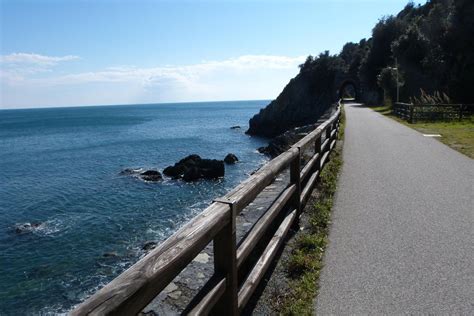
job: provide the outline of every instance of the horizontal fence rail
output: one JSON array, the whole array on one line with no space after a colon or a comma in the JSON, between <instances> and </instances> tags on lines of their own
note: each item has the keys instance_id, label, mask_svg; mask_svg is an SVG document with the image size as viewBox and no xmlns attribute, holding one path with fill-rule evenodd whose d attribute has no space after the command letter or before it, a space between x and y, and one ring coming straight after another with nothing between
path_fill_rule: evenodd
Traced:
<instances>
[{"instance_id":1,"label":"horizontal fence rail","mask_svg":"<svg viewBox=\"0 0 474 316\"><path fill-rule=\"evenodd\" d=\"M128 315L140 313L212 240L214 248L214 274L198 295L192 301L185 312L194 315L205 315L211 313L227 315L236 315L241 312L257 287L283 242L290 228L297 220L308 199L322 169L335 145L340 126L341 106L339 101L336 112L328 119L286 151L266 164L250 177L221 198L217 199L208 207L148 254L94 294L72 311L70 315ZM250 203L288 167L290 171L290 182L283 190L240 242L236 242L236 216ZM244 277L239 277L239 272L250 255L269 232L269 228L276 225L276 229L260 255ZM311 156L304 166L300 166L303 156L310 149Z\"/></svg>"},{"instance_id":2,"label":"horizontal fence rail","mask_svg":"<svg viewBox=\"0 0 474 316\"><path fill-rule=\"evenodd\" d=\"M397 116L412 123L418 120L423 121L446 120L460 120L474 114L474 104L422 104L400 103L395 103L392 108L392 112Z\"/></svg>"}]
</instances>

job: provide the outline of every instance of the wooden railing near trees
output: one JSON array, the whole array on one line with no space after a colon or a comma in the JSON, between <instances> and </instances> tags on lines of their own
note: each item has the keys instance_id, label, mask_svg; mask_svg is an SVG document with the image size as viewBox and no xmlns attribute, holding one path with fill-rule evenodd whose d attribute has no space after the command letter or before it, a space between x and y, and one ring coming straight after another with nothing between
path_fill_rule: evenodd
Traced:
<instances>
[{"instance_id":1,"label":"wooden railing near trees","mask_svg":"<svg viewBox=\"0 0 474 316\"><path fill-rule=\"evenodd\" d=\"M395 103L392 108L393 113L399 117L406 120L411 123L418 121L450 120L461 120L466 117L474 114L474 104L421 104L399 103Z\"/></svg>"},{"instance_id":2,"label":"wooden railing near trees","mask_svg":"<svg viewBox=\"0 0 474 316\"><path fill-rule=\"evenodd\" d=\"M291 226L295 223L308 199L322 169L335 145L339 129L341 110L341 105L339 101L335 114L295 144L288 150L269 162L254 174L223 197L216 200L208 207L147 255L86 300L71 312L72 315L105 314L132 315L141 311L212 241L214 254L214 274L188 307L186 313L197 315L204 315L210 312L225 315L236 315L240 313L252 295L284 240ZM236 216L264 190L284 170L289 167L290 171L290 182L240 242L236 243ZM264 236L270 233L269 227L280 224L248 274L240 279L239 271L256 246L260 247ZM311 157L302 168L301 164L303 151L307 152L313 146Z\"/></svg>"}]
</instances>

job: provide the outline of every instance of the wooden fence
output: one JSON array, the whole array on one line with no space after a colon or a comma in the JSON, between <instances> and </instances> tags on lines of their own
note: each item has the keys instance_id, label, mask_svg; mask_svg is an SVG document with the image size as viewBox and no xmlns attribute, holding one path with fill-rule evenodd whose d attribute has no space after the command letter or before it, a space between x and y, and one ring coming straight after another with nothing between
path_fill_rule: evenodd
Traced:
<instances>
[{"instance_id":1,"label":"wooden fence","mask_svg":"<svg viewBox=\"0 0 474 316\"><path fill-rule=\"evenodd\" d=\"M399 103L395 103L392 109L393 113L399 117L413 123L418 120L421 121L450 120L461 120L464 118L474 114L474 104L419 104Z\"/></svg>"},{"instance_id":2,"label":"wooden fence","mask_svg":"<svg viewBox=\"0 0 474 316\"><path fill-rule=\"evenodd\" d=\"M223 197L216 200L209 206L151 252L90 297L71 312L72 315L112 315L129 315L136 314L142 310L213 240L214 274L196 297L192 301L185 312L195 315L217 314L226 315L238 315L245 306L261 280L285 238L291 226L295 223L308 199L322 169L335 145L339 129L341 110L339 102L335 113L327 120L285 152L269 162L254 174ZM290 180L288 184L240 242L236 243L236 216L266 187L273 182L278 175L289 167L290 171ZM270 239L260 256L243 277L239 273L247 259L257 245L261 247L262 240ZM302 152L311 151L311 158L301 167ZM280 224L271 238L262 238L272 232L268 228Z\"/></svg>"}]
</instances>

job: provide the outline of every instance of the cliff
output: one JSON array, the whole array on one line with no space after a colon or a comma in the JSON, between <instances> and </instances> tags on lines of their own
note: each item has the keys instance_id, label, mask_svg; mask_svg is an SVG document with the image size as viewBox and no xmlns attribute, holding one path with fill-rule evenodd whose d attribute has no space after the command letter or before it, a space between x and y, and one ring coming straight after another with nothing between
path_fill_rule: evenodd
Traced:
<instances>
[{"instance_id":1,"label":"cliff","mask_svg":"<svg viewBox=\"0 0 474 316\"><path fill-rule=\"evenodd\" d=\"M315 123L328 108L335 102L334 83L337 74L342 71L334 64L338 61L327 53L321 54L317 60L310 60L311 66L301 65L301 70L299 74L288 83L279 96L252 118L250 119L247 134L268 137L275 137L294 127L302 126Z\"/></svg>"}]
</instances>

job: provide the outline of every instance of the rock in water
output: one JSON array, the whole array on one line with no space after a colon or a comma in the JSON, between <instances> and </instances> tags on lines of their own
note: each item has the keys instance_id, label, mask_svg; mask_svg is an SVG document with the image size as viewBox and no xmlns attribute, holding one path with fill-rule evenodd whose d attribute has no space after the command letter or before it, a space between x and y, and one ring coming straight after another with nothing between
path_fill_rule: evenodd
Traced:
<instances>
[{"instance_id":1,"label":"rock in water","mask_svg":"<svg viewBox=\"0 0 474 316\"><path fill-rule=\"evenodd\" d=\"M157 242L153 241L149 241L147 242L143 245L142 250L148 251L152 250L157 247Z\"/></svg>"},{"instance_id":2,"label":"rock in water","mask_svg":"<svg viewBox=\"0 0 474 316\"><path fill-rule=\"evenodd\" d=\"M21 234L33 232L33 231L38 228L43 224L41 223L30 223L26 222L28 223L19 224L15 225L15 231L17 234Z\"/></svg>"},{"instance_id":3,"label":"rock in water","mask_svg":"<svg viewBox=\"0 0 474 316\"><path fill-rule=\"evenodd\" d=\"M196 165L198 162L202 160L200 156L193 154L195 155L190 155L185 158L182 159L173 166L169 166L162 171L165 175L176 179L182 177L186 170L192 166Z\"/></svg>"},{"instance_id":4,"label":"rock in water","mask_svg":"<svg viewBox=\"0 0 474 316\"><path fill-rule=\"evenodd\" d=\"M197 167L201 173L203 179L216 179L224 176L225 172L224 162L222 160L206 159L202 159L198 165Z\"/></svg>"},{"instance_id":5,"label":"rock in water","mask_svg":"<svg viewBox=\"0 0 474 316\"><path fill-rule=\"evenodd\" d=\"M224 162L220 160L203 159L197 155L191 155L176 163L174 166L170 166L164 169L163 173L168 176L177 179L182 178L183 180L188 182L193 181L200 179L216 179L224 176L225 173Z\"/></svg>"},{"instance_id":6,"label":"rock in water","mask_svg":"<svg viewBox=\"0 0 474 316\"><path fill-rule=\"evenodd\" d=\"M146 171L141 173L140 176L143 180L148 181L158 181L162 180L162 176L161 173L155 170L148 170Z\"/></svg>"},{"instance_id":7,"label":"rock in water","mask_svg":"<svg viewBox=\"0 0 474 316\"><path fill-rule=\"evenodd\" d=\"M231 153L229 153L229 155L228 153L224 159L224 162L227 164L235 164L238 160L239 162L239 160L236 155L235 155Z\"/></svg>"},{"instance_id":8,"label":"rock in water","mask_svg":"<svg viewBox=\"0 0 474 316\"><path fill-rule=\"evenodd\" d=\"M239 129L242 127L238 125L235 126L233 126L229 129Z\"/></svg>"},{"instance_id":9,"label":"rock in water","mask_svg":"<svg viewBox=\"0 0 474 316\"><path fill-rule=\"evenodd\" d=\"M198 168L196 167L190 167L192 168L188 168L184 173L182 177L184 181L188 182L195 181L201 178L201 174Z\"/></svg>"}]
</instances>

